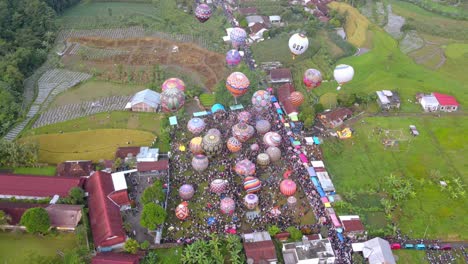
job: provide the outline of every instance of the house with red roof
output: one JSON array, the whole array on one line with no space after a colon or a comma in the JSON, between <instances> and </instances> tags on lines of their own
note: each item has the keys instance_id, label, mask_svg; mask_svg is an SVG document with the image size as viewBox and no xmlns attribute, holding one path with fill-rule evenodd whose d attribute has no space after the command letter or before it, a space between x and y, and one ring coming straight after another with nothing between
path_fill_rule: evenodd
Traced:
<instances>
[{"instance_id":1,"label":"house with red roof","mask_svg":"<svg viewBox=\"0 0 468 264\"><path fill-rule=\"evenodd\" d=\"M75 161L66 161L61 163L57 165L57 176L76 177L88 176L92 173L93 169L92 161L90 160L77 160Z\"/></svg>"},{"instance_id":2,"label":"house with red roof","mask_svg":"<svg viewBox=\"0 0 468 264\"><path fill-rule=\"evenodd\" d=\"M431 94L435 97L439 104L439 106L438 110L441 111L446 112L450 112L457 111L459 106L459 104L456 99L455 97L449 95L438 93L433 93Z\"/></svg>"},{"instance_id":3,"label":"house with red roof","mask_svg":"<svg viewBox=\"0 0 468 264\"><path fill-rule=\"evenodd\" d=\"M108 252L104 252L106 253L99 253L91 259L91 264L139 264L140 262L140 257L139 255L120 253Z\"/></svg>"},{"instance_id":4,"label":"house with red roof","mask_svg":"<svg viewBox=\"0 0 468 264\"><path fill-rule=\"evenodd\" d=\"M69 191L74 187L82 187L84 179L73 177L64 177L56 176L56 177L32 175L2 174L0 174L0 198L10 198L14 197L17 199L37 199L50 198L56 195L63 197L68 196Z\"/></svg>"},{"instance_id":5,"label":"house with red roof","mask_svg":"<svg viewBox=\"0 0 468 264\"><path fill-rule=\"evenodd\" d=\"M123 228L123 223L120 211L122 203L126 203L125 195L126 191L118 193L115 190L112 175L102 171L98 171L91 175L86 182L85 189L88 194L89 215L94 244L99 251L104 249L121 248L126 240L126 234Z\"/></svg>"},{"instance_id":6,"label":"house with red roof","mask_svg":"<svg viewBox=\"0 0 468 264\"><path fill-rule=\"evenodd\" d=\"M287 115L289 116L298 114L298 108L292 105L289 99L290 94L295 91L293 84L289 83L287 83L280 86L277 91L278 96L278 100L281 104Z\"/></svg>"},{"instance_id":7,"label":"house with red roof","mask_svg":"<svg viewBox=\"0 0 468 264\"><path fill-rule=\"evenodd\" d=\"M364 225L362 223L359 216L357 215L348 215L344 216L339 216L339 218L343 226L344 232L345 235L352 239L361 239L366 240L367 236Z\"/></svg>"},{"instance_id":8,"label":"house with red roof","mask_svg":"<svg viewBox=\"0 0 468 264\"><path fill-rule=\"evenodd\" d=\"M137 171L140 173L148 173L160 171L165 171L169 169L169 162L166 158L166 160L160 160L152 162L138 162L137 165Z\"/></svg>"},{"instance_id":9,"label":"house with red roof","mask_svg":"<svg viewBox=\"0 0 468 264\"><path fill-rule=\"evenodd\" d=\"M290 69L286 68L282 68L278 69L273 69L271 70L269 75L270 83L275 84L292 83L292 74Z\"/></svg>"},{"instance_id":10,"label":"house with red roof","mask_svg":"<svg viewBox=\"0 0 468 264\"><path fill-rule=\"evenodd\" d=\"M272 241L271 237L268 232L259 232L244 234L242 236L244 240L243 244L247 260L251 260L253 264L260 263L277 263L276 249Z\"/></svg>"}]
</instances>

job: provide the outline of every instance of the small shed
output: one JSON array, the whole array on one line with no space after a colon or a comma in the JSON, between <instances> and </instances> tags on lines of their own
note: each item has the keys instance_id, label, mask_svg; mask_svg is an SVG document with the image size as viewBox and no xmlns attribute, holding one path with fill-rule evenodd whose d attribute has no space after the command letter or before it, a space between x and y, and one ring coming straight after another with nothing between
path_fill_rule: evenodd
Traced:
<instances>
[{"instance_id":1,"label":"small shed","mask_svg":"<svg viewBox=\"0 0 468 264\"><path fill-rule=\"evenodd\" d=\"M149 89L146 89L135 94L132 99L130 103L131 109L132 111L141 112L157 112L159 108L161 102L160 98L160 94L156 92Z\"/></svg>"}]
</instances>

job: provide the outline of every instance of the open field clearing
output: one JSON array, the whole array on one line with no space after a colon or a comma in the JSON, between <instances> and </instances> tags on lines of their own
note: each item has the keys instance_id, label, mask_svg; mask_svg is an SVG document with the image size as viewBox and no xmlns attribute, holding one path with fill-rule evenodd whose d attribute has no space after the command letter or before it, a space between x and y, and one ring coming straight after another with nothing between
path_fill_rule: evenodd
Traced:
<instances>
[{"instance_id":1,"label":"open field clearing","mask_svg":"<svg viewBox=\"0 0 468 264\"><path fill-rule=\"evenodd\" d=\"M445 50L445 54L447 59L445 64L437 71L458 80L465 84L468 83L468 74L466 74L466 70L468 67L468 44L454 43L455 44L450 44L446 46Z\"/></svg>"},{"instance_id":2,"label":"open field clearing","mask_svg":"<svg viewBox=\"0 0 468 264\"><path fill-rule=\"evenodd\" d=\"M39 175L56 176L56 167L52 166L47 166L45 167L18 167L14 168L13 173L16 174Z\"/></svg>"},{"instance_id":3,"label":"open field clearing","mask_svg":"<svg viewBox=\"0 0 468 264\"><path fill-rule=\"evenodd\" d=\"M55 164L68 160L92 160L97 163L100 159L112 159L118 146L151 146L153 141L156 137L153 133L135 130L123 129L94 129L96 130L74 132L59 134L47 134L25 137L20 140L24 142L34 142L39 144L39 162Z\"/></svg>"},{"instance_id":4,"label":"open field clearing","mask_svg":"<svg viewBox=\"0 0 468 264\"><path fill-rule=\"evenodd\" d=\"M183 73L190 75L194 73L199 74L202 85L211 90L219 81L225 77L225 59L224 55L206 50L196 45L189 43L169 41L165 39L153 37L129 39L111 39L92 37L68 38L69 42L76 43L80 45L103 50L111 50L113 49L127 52L107 57L87 57L86 54L75 54L69 49L66 51L63 60L65 64L71 66L79 64L83 64L83 68L94 69L98 72L99 78L108 80L131 81L135 80L142 83L149 82L155 78L156 73L153 65L159 65L178 68ZM123 66L131 67L131 71L124 71ZM173 50L176 45L177 50Z\"/></svg>"},{"instance_id":5,"label":"open field clearing","mask_svg":"<svg viewBox=\"0 0 468 264\"><path fill-rule=\"evenodd\" d=\"M396 209L392 212L392 218L397 222L404 233L410 234L414 237L422 237L427 227L427 237L451 240L466 240L468 236L466 229L460 229L465 223L464 211L468 205L467 197L453 197L448 188L444 189L440 187L439 180L453 182L456 177L463 183L468 182L468 178L465 172L468 165L466 158L468 142L465 133L468 128L468 118L464 116L435 118L430 116L416 118L396 117L380 117L366 118L364 123L356 123L352 128L356 130L352 139L345 141L331 140L326 142L323 147L326 162L338 192L345 195L352 191L357 195L357 199L352 203L364 207L363 201L372 199L359 199L360 195L372 196L376 201L375 206L380 207L380 199L385 197L386 190L382 189L383 179L392 175L410 180L416 193L415 197L399 202ZM409 133L409 125L416 125L421 135L413 138ZM386 139L398 140L398 144L393 147L385 147L382 142Z\"/></svg>"},{"instance_id":6,"label":"open field clearing","mask_svg":"<svg viewBox=\"0 0 468 264\"><path fill-rule=\"evenodd\" d=\"M43 237L24 233L20 233L0 232L0 263L19 264L30 263L31 259L28 257L32 254L42 256L57 256L57 252L58 250L62 251L75 248L77 244L76 237L73 233L64 233L57 236L51 236L51 235Z\"/></svg>"}]
</instances>

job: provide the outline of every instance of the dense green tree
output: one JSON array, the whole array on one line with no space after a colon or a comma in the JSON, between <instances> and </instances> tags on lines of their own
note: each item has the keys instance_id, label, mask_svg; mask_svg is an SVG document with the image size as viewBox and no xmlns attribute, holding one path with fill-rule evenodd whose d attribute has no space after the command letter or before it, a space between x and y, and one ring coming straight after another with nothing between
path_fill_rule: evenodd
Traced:
<instances>
[{"instance_id":1,"label":"dense green tree","mask_svg":"<svg viewBox=\"0 0 468 264\"><path fill-rule=\"evenodd\" d=\"M140 201L141 199L142 204L153 203L162 202L164 199L164 194L161 181L157 180L153 183L153 184L145 189L142 195Z\"/></svg>"},{"instance_id":2,"label":"dense green tree","mask_svg":"<svg viewBox=\"0 0 468 264\"><path fill-rule=\"evenodd\" d=\"M12 142L4 140L0 140L0 166L9 167L26 166L34 166L37 162L38 152L38 148L37 144L33 144L29 143L23 144L16 142Z\"/></svg>"},{"instance_id":3,"label":"dense green tree","mask_svg":"<svg viewBox=\"0 0 468 264\"><path fill-rule=\"evenodd\" d=\"M158 263L157 260L158 260L157 253L154 251L150 251L145 257L141 263L144 264L151 264Z\"/></svg>"},{"instance_id":4,"label":"dense green tree","mask_svg":"<svg viewBox=\"0 0 468 264\"><path fill-rule=\"evenodd\" d=\"M4 212L5 211L0 210L0 225L4 225L8 223L11 218L9 215Z\"/></svg>"},{"instance_id":5,"label":"dense green tree","mask_svg":"<svg viewBox=\"0 0 468 264\"><path fill-rule=\"evenodd\" d=\"M129 253L133 254L137 253L139 246L138 242L134 239L131 239L131 238L127 240L124 245L124 250Z\"/></svg>"},{"instance_id":6,"label":"dense green tree","mask_svg":"<svg viewBox=\"0 0 468 264\"><path fill-rule=\"evenodd\" d=\"M140 248L143 250L147 250L150 246L150 242L147 240L146 240L140 244Z\"/></svg>"},{"instance_id":7,"label":"dense green tree","mask_svg":"<svg viewBox=\"0 0 468 264\"><path fill-rule=\"evenodd\" d=\"M74 187L70 189L69 194L69 198L71 203L74 204L83 204L84 202L85 193L83 189L79 187Z\"/></svg>"},{"instance_id":8,"label":"dense green tree","mask_svg":"<svg viewBox=\"0 0 468 264\"><path fill-rule=\"evenodd\" d=\"M296 227L292 226L291 226L286 229L286 232L287 230L290 234L290 239L293 241L297 241L301 239L302 238L302 234L300 230L299 231Z\"/></svg>"},{"instance_id":9,"label":"dense green tree","mask_svg":"<svg viewBox=\"0 0 468 264\"><path fill-rule=\"evenodd\" d=\"M272 226L269 226L267 230L270 235L270 236L274 236L281 231L279 227L275 225L270 225Z\"/></svg>"},{"instance_id":10,"label":"dense green tree","mask_svg":"<svg viewBox=\"0 0 468 264\"><path fill-rule=\"evenodd\" d=\"M38 207L34 208L31 208L26 211L21 218L20 223L21 225L25 226L27 231L30 233L40 233L44 234L48 232L50 228L50 221L49 216L47 212L44 208Z\"/></svg>"},{"instance_id":11,"label":"dense green tree","mask_svg":"<svg viewBox=\"0 0 468 264\"><path fill-rule=\"evenodd\" d=\"M148 203L144 205L143 210L141 216L140 223L142 226L152 230L156 229L157 226L163 223L167 215L167 214L163 207L154 203Z\"/></svg>"}]
</instances>

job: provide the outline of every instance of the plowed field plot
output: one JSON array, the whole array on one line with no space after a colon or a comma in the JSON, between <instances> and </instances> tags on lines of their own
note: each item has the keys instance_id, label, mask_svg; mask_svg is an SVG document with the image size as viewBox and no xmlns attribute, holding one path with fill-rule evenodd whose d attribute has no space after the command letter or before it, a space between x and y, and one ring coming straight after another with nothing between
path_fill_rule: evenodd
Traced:
<instances>
[{"instance_id":1,"label":"plowed field plot","mask_svg":"<svg viewBox=\"0 0 468 264\"><path fill-rule=\"evenodd\" d=\"M191 75L196 74L200 76L200 80L204 86L210 90L222 79L225 77L225 70L224 55L209 51L191 43L176 42L154 37L125 39L112 39L92 37L79 37L77 38L69 38L68 42L77 43L82 47L92 48L94 51L99 50L106 52L106 56L87 56L86 52L82 53L78 52L71 52L71 49L65 51L64 60L65 64L76 63L77 58L81 60L90 69L94 68L101 72L101 77L108 79L120 80L129 78L128 71L124 73L118 69L118 65L129 67L133 73L138 72L138 77L131 76L138 79L142 82L148 82L154 77L153 66L158 65L180 69L182 73ZM116 53L110 53L113 49Z\"/></svg>"}]
</instances>

